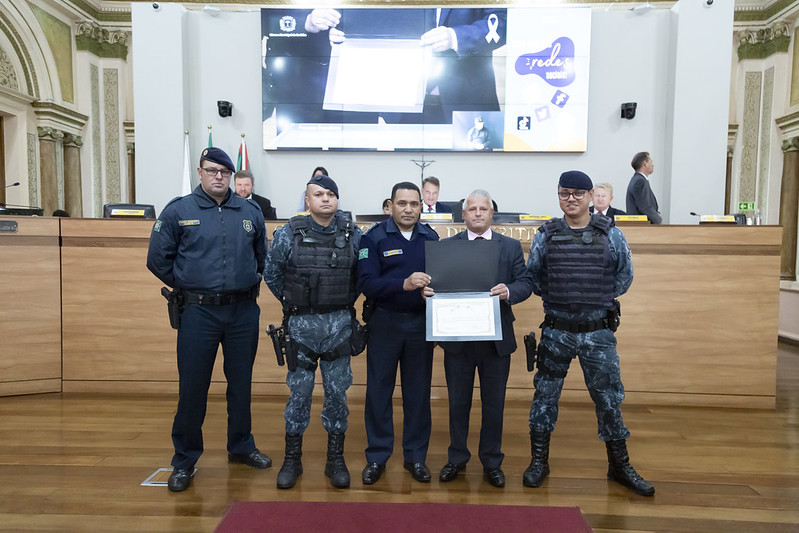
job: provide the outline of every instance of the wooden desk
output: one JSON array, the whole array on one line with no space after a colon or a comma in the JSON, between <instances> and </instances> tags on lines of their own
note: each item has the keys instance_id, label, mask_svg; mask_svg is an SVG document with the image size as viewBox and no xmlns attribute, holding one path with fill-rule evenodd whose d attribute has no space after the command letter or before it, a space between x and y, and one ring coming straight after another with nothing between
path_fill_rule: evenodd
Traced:
<instances>
[{"instance_id":1,"label":"wooden desk","mask_svg":"<svg viewBox=\"0 0 799 533\"><path fill-rule=\"evenodd\" d=\"M0 277L0 340L0 395L10 395L61 391L61 314L59 242L59 218L15 216L0 216L0 224L10 227L15 224L16 231L0 231L0 263L2 270Z\"/></svg>"},{"instance_id":2,"label":"wooden desk","mask_svg":"<svg viewBox=\"0 0 799 533\"><path fill-rule=\"evenodd\" d=\"M636 278L628 294L622 297L622 325L618 333L622 373L628 404L669 404L773 408L775 399L781 228L771 226L648 226L623 228L632 250ZM79 219L62 219L63 391L176 392L175 332L169 328L164 301L159 292L160 282L144 267L151 221ZM270 338L264 332L270 323L279 324L281 315L277 301L264 285L261 296L261 335L254 375L254 393L286 395L285 369L276 366ZM543 316L540 299L535 296L515 307L517 341L530 330L537 330ZM508 388L508 398L532 398L532 374L526 372L523 352L515 353ZM578 366L574 364L563 393L566 400L589 401ZM350 396L363 397L365 386L365 354L353 359L354 384ZM526 251L537 227L515 224L494 229L521 240ZM433 396L446 397L442 351L436 348ZM224 380L218 360L211 392L224 393ZM463 225L435 225L441 236L455 235ZM267 223L269 237L277 223Z\"/></svg>"}]
</instances>

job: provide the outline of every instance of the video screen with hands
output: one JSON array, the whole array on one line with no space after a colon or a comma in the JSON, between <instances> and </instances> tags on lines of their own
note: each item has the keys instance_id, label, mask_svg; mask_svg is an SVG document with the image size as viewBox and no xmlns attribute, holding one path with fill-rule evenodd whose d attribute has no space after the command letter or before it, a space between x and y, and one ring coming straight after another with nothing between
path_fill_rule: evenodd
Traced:
<instances>
[{"instance_id":1,"label":"video screen with hands","mask_svg":"<svg viewBox=\"0 0 799 533\"><path fill-rule=\"evenodd\" d=\"M469 8L389 9L325 8L311 9L263 8L262 13L262 77L264 149L486 151L537 152L580 152L586 150L591 9L587 8Z\"/></svg>"}]
</instances>

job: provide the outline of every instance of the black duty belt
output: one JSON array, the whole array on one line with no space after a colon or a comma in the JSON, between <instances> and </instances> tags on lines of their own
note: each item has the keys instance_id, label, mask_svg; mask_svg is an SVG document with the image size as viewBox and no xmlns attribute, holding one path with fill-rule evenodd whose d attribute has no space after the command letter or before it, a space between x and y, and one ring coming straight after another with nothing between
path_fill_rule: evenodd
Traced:
<instances>
[{"instance_id":1,"label":"black duty belt","mask_svg":"<svg viewBox=\"0 0 799 533\"><path fill-rule=\"evenodd\" d=\"M320 306L310 307L288 306L287 309L288 314L293 315L320 314L329 313L341 310L348 310L352 306L346 305L337 305L335 306Z\"/></svg>"},{"instance_id":2,"label":"black duty belt","mask_svg":"<svg viewBox=\"0 0 799 533\"><path fill-rule=\"evenodd\" d=\"M183 290L184 304L210 305L213 306L236 304L245 301L257 299L259 292L259 287L256 283L249 291L209 294L203 294Z\"/></svg>"},{"instance_id":3,"label":"black duty belt","mask_svg":"<svg viewBox=\"0 0 799 533\"><path fill-rule=\"evenodd\" d=\"M548 327L573 333L586 333L609 328L608 322L606 318L591 321L577 322L556 318L550 315L545 315L545 318L541 325L541 328Z\"/></svg>"}]
</instances>

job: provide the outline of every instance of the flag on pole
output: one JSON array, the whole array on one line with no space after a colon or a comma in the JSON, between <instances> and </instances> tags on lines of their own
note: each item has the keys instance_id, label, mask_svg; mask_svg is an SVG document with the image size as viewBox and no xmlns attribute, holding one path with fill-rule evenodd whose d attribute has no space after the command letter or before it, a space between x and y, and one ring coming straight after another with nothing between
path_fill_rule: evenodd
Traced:
<instances>
[{"instance_id":1,"label":"flag on pole","mask_svg":"<svg viewBox=\"0 0 799 533\"><path fill-rule=\"evenodd\" d=\"M245 170L249 170L250 168L247 149L246 144L244 138L246 134L241 133L242 140L239 149L237 164L237 171Z\"/></svg>"},{"instance_id":2,"label":"flag on pole","mask_svg":"<svg viewBox=\"0 0 799 533\"><path fill-rule=\"evenodd\" d=\"M192 193L191 182L191 167L190 162L189 139L189 131L184 131L184 154L183 171L182 194L184 196Z\"/></svg>"},{"instance_id":3,"label":"flag on pole","mask_svg":"<svg viewBox=\"0 0 799 533\"><path fill-rule=\"evenodd\" d=\"M210 124L208 127L209 132L208 141L208 147L213 147L212 134L212 127Z\"/></svg>"}]
</instances>

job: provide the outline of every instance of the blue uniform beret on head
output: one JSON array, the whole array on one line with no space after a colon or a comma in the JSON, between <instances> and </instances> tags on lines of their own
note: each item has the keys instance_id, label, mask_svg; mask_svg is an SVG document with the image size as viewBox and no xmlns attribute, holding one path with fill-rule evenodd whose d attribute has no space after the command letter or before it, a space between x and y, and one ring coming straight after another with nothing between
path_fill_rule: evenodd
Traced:
<instances>
[{"instance_id":1,"label":"blue uniform beret on head","mask_svg":"<svg viewBox=\"0 0 799 533\"><path fill-rule=\"evenodd\" d=\"M593 184L589 176L583 172L575 170L562 173L559 180L559 186L565 188L585 190L589 191L593 189Z\"/></svg>"},{"instance_id":2,"label":"blue uniform beret on head","mask_svg":"<svg viewBox=\"0 0 799 533\"><path fill-rule=\"evenodd\" d=\"M311 178L307 184L312 184L317 185L325 189L329 190L333 192L338 199L339 196L338 188L336 184L333 179L326 175L319 174Z\"/></svg>"},{"instance_id":3,"label":"blue uniform beret on head","mask_svg":"<svg viewBox=\"0 0 799 533\"><path fill-rule=\"evenodd\" d=\"M231 159L222 149L215 147L209 147L204 149L201 156L201 161L205 160L214 163L221 165L235 173L236 169Z\"/></svg>"}]
</instances>

